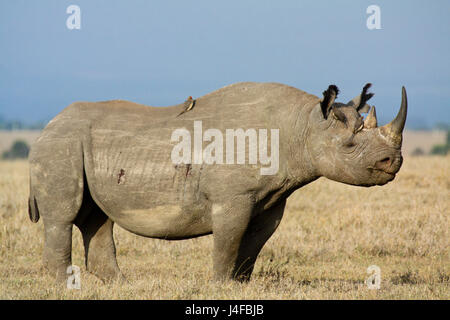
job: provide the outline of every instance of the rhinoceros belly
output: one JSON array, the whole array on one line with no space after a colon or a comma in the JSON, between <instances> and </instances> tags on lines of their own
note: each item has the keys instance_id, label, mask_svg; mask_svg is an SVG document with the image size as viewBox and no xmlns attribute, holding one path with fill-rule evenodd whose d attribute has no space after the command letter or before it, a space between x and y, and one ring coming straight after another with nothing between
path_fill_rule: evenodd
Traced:
<instances>
[{"instance_id":1,"label":"rhinoceros belly","mask_svg":"<svg viewBox=\"0 0 450 320\"><path fill-rule=\"evenodd\" d=\"M172 145L164 140L155 141L150 135L146 136L120 134L109 131L103 133L98 131L93 135L90 153L91 160L86 171L90 192L97 203L111 219L124 228L132 232L149 237L172 239L181 239L211 233L210 207L200 191L201 165L174 164L170 159Z\"/></svg>"}]
</instances>

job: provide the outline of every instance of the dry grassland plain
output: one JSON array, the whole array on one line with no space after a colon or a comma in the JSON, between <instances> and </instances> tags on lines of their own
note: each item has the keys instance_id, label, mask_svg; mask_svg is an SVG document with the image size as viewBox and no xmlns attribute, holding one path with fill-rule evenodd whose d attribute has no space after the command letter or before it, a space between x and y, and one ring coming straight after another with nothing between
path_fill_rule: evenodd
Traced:
<instances>
[{"instance_id":1,"label":"dry grassland plain","mask_svg":"<svg viewBox=\"0 0 450 320\"><path fill-rule=\"evenodd\" d=\"M28 185L28 163L24 161L0 161L0 299L450 299L450 265L449 246L450 156L444 157L406 157L402 168L394 181L382 187L363 188L344 185L323 178L297 191L289 198L285 215L279 228L260 253L251 282L244 284L230 281L219 284L212 279L212 236L180 241L168 241L143 238L127 232L116 225L114 229L119 266L129 281L104 284L84 268L84 254L80 232L74 227L72 260L81 270L81 290L70 290L58 284L42 269L43 231L42 218L37 225L30 222L27 211ZM369 277L367 269L372 264L381 269L380 290L369 289L364 281Z\"/></svg>"}]
</instances>

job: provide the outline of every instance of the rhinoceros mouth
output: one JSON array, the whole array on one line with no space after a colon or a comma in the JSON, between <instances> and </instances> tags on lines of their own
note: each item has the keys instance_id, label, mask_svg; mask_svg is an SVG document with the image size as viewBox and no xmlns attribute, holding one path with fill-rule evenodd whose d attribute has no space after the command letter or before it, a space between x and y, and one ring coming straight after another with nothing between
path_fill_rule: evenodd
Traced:
<instances>
[{"instance_id":1,"label":"rhinoceros mouth","mask_svg":"<svg viewBox=\"0 0 450 320\"><path fill-rule=\"evenodd\" d=\"M375 177L376 182L374 183L377 185L383 185L393 180L395 180L394 179L396 175L396 171L395 173L386 171L381 169L370 167L372 168L368 168L372 173Z\"/></svg>"}]
</instances>

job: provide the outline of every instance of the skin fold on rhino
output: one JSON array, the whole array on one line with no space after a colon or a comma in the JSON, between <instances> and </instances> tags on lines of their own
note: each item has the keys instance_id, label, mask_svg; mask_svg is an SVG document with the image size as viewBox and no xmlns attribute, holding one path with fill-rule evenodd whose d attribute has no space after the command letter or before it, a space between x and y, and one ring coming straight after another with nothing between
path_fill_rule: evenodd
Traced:
<instances>
[{"instance_id":1,"label":"skin fold on rhino","mask_svg":"<svg viewBox=\"0 0 450 320\"><path fill-rule=\"evenodd\" d=\"M71 265L72 228L75 224L82 232L87 270L106 280L122 277L117 264L113 236L114 223L138 235L169 240L176 240L214 234L213 267L216 279L249 280L259 251L277 228L283 215L287 197L297 189L323 176L347 184L362 186L382 185L394 179L402 163L401 144L407 109L406 93L403 87L401 108L396 118L390 123L381 127L377 126L375 107L369 107L366 103L373 94L367 93L370 83L365 86L361 94L347 104L335 102L339 89L331 84L323 94L322 99L292 87L275 83L259 83L247 82L230 85L196 99L194 108L180 115L185 108L184 104L167 107L151 107L121 100L98 102L77 102L67 107L48 124L32 147L30 154L30 186L29 209L30 220L37 222L42 215L45 232L43 259L44 266L58 278L65 279L67 267ZM223 132L227 129L279 129L279 170L274 175L260 175L260 165L240 164L174 164L170 154L175 144L171 139L172 132L181 127L193 132L194 121L202 121L203 128L214 128ZM360 113L370 111L364 121Z\"/></svg>"}]
</instances>

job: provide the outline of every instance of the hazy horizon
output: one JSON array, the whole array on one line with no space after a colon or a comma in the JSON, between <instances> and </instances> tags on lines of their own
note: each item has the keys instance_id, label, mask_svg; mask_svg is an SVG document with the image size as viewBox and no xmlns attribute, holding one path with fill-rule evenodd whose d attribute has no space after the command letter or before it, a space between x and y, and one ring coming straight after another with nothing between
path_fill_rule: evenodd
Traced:
<instances>
[{"instance_id":1,"label":"hazy horizon","mask_svg":"<svg viewBox=\"0 0 450 320\"><path fill-rule=\"evenodd\" d=\"M341 91L338 101L346 102L358 94L365 83L372 82L375 96L369 103L375 105L382 124L393 118L400 105L402 84L407 88L409 104L407 127L430 127L437 123L450 123L450 23L448 17L450 1L424 1L286 1L278 2L260 1L214 2L204 0L195 2L131 1L46 0L35 2L21 0L0 2L0 118L28 123L49 120L72 102L123 99L148 105L163 106L178 104L188 96L198 97L235 82L247 81L280 82L320 96L329 84L335 83ZM69 30L66 25L68 6L73 4L81 7L81 30ZM374 4L381 8L381 30L369 30L366 25L368 6Z\"/></svg>"}]
</instances>

